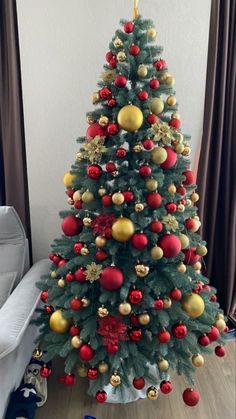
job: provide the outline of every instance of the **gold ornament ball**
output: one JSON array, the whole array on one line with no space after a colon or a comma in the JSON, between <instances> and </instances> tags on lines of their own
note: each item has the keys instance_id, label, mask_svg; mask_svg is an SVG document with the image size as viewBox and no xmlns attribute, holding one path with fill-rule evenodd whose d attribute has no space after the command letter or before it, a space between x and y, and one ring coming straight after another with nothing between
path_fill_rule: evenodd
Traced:
<instances>
[{"instance_id":1,"label":"gold ornament ball","mask_svg":"<svg viewBox=\"0 0 236 419\"><path fill-rule=\"evenodd\" d=\"M148 388L146 392L147 397L148 399L154 401L152 400L157 400L158 396L158 391L156 387L152 386Z\"/></svg>"},{"instance_id":2,"label":"gold ornament ball","mask_svg":"<svg viewBox=\"0 0 236 419\"><path fill-rule=\"evenodd\" d=\"M53 312L49 320L49 325L52 331L53 331L57 333L64 333L68 331L70 325L70 321L69 319L65 319L62 314L62 310L60 309Z\"/></svg>"},{"instance_id":3,"label":"gold ornament ball","mask_svg":"<svg viewBox=\"0 0 236 419\"><path fill-rule=\"evenodd\" d=\"M193 355L192 358L192 362L195 367L202 367L204 364L204 357L200 354L195 354L197 355Z\"/></svg>"},{"instance_id":4,"label":"gold ornament ball","mask_svg":"<svg viewBox=\"0 0 236 419\"><path fill-rule=\"evenodd\" d=\"M119 47L123 46L123 44L122 40L118 37L117 36L113 42L113 44L115 48L119 48Z\"/></svg>"},{"instance_id":5,"label":"gold ornament ball","mask_svg":"<svg viewBox=\"0 0 236 419\"><path fill-rule=\"evenodd\" d=\"M189 238L184 234L180 234L178 237L181 243L181 249L185 249L189 247Z\"/></svg>"},{"instance_id":6,"label":"gold ornament ball","mask_svg":"<svg viewBox=\"0 0 236 419\"><path fill-rule=\"evenodd\" d=\"M79 376L83 378L86 378L87 376L87 367L85 365L81 365L79 366L77 371Z\"/></svg>"},{"instance_id":7,"label":"gold ornament ball","mask_svg":"<svg viewBox=\"0 0 236 419\"><path fill-rule=\"evenodd\" d=\"M185 206L183 204L179 204L177 207L178 212L183 213L185 210Z\"/></svg>"},{"instance_id":8,"label":"gold ornament ball","mask_svg":"<svg viewBox=\"0 0 236 419\"><path fill-rule=\"evenodd\" d=\"M50 275L52 279L58 278L57 277L57 271L51 271Z\"/></svg>"},{"instance_id":9,"label":"gold ornament ball","mask_svg":"<svg viewBox=\"0 0 236 419\"><path fill-rule=\"evenodd\" d=\"M185 312L192 318L196 318L200 317L203 314L205 307L204 301L199 294L192 293L187 295L182 299L182 307Z\"/></svg>"},{"instance_id":10,"label":"gold ornament ball","mask_svg":"<svg viewBox=\"0 0 236 419\"><path fill-rule=\"evenodd\" d=\"M170 73L169 73L166 71L164 71L159 78L160 83L163 83L161 84L165 83L165 79L170 76L171 76Z\"/></svg>"},{"instance_id":11,"label":"gold ornament ball","mask_svg":"<svg viewBox=\"0 0 236 419\"><path fill-rule=\"evenodd\" d=\"M158 367L161 372L167 371L169 368L169 364L167 360L163 359L162 359L158 361Z\"/></svg>"},{"instance_id":12,"label":"gold ornament ball","mask_svg":"<svg viewBox=\"0 0 236 419\"><path fill-rule=\"evenodd\" d=\"M92 116L90 115L89 114L86 118L87 123L90 125L94 123L95 122Z\"/></svg>"},{"instance_id":13,"label":"gold ornament ball","mask_svg":"<svg viewBox=\"0 0 236 419\"><path fill-rule=\"evenodd\" d=\"M112 197L112 202L116 205L121 205L123 204L125 200L124 196L121 192L117 192L113 194Z\"/></svg>"},{"instance_id":14,"label":"gold ornament ball","mask_svg":"<svg viewBox=\"0 0 236 419\"><path fill-rule=\"evenodd\" d=\"M186 206L191 206L192 205L192 201L190 199L186 199Z\"/></svg>"},{"instance_id":15,"label":"gold ornament ball","mask_svg":"<svg viewBox=\"0 0 236 419\"><path fill-rule=\"evenodd\" d=\"M109 312L108 309L103 306L101 307L99 307L98 310L98 315L100 318L104 318L104 317L108 316Z\"/></svg>"},{"instance_id":16,"label":"gold ornament ball","mask_svg":"<svg viewBox=\"0 0 236 419\"><path fill-rule=\"evenodd\" d=\"M66 281L62 278L59 279L57 285L58 283L58 287L63 288L65 287L66 283Z\"/></svg>"},{"instance_id":17,"label":"gold ornament ball","mask_svg":"<svg viewBox=\"0 0 236 419\"><path fill-rule=\"evenodd\" d=\"M181 264L180 262L177 266L177 271L180 273L185 273L187 269L185 264L181 262Z\"/></svg>"},{"instance_id":18,"label":"gold ornament ball","mask_svg":"<svg viewBox=\"0 0 236 419\"><path fill-rule=\"evenodd\" d=\"M156 190L158 186L158 182L154 179L148 179L146 182L145 187L146 187L148 191L154 191Z\"/></svg>"},{"instance_id":19,"label":"gold ornament ball","mask_svg":"<svg viewBox=\"0 0 236 419\"><path fill-rule=\"evenodd\" d=\"M137 106L133 105L126 105L120 109L117 120L120 127L126 131L131 132L138 130L141 126L143 122L143 114L142 112Z\"/></svg>"},{"instance_id":20,"label":"gold ornament ball","mask_svg":"<svg viewBox=\"0 0 236 419\"><path fill-rule=\"evenodd\" d=\"M153 114L158 115L163 112L164 107L164 103L162 99L160 97L156 97L151 100L150 108Z\"/></svg>"},{"instance_id":21,"label":"gold ornament ball","mask_svg":"<svg viewBox=\"0 0 236 419\"><path fill-rule=\"evenodd\" d=\"M91 100L93 104L97 104L100 100L100 97L98 92L93 92L91 96Z\"/></svg>"},{"instance_id":22,"label":"gold ornament ball","mask_svg":"<svg viewBox=\"0 0 236 419\"><path fill-rule=\"evenodd\" d=\"M83 225L87 227L90 227L92 222L92 219L89 217L84 217L83 220Z\"/></svg>"},{"instance_id":23,"label":"gold ornament ball","mask_svg":"<svg viewBox=\"0 0 236 419\"><path fill-rule=\"evenodd\" d=\"M107 241L106 238L101 236L97 236L95 240L95 245L99 248L103 247L105 246Z\"/></svg>"},{"instance_id":24,"label":"gold ornament ball","mask_svg":"<svg viewBox=\"0 0 236 419\"><path fill-rule=\"evenodd\" d=\"M102 361L101 361L98 366L98 368L99 372L103 374L107 372L109 368L108 364L106 362Z\"/></svg>"},{"instance_id":25,"label":"gold ornament ball","mask_svg":"<svg viewBox=\"0 0 236 419\"><path fill-rule=\"evenodd\" d=\"M185 146L183 152L182 151L183 156L189 156L191 153L191 148L189 146Z\"/></svg>"},{"instance_id":26,"label":"gold ornament ball","mask_svg":"<svg viewBox=\"0 0 236 419\"><path fill-rule=\"evenodd\" d=\"M88 307L90 304L90 300L88 298L84 297L81 299L81 300L83 307Z\"/></svg>"},{"instance_id":27,"label":"gold ornament ball","mask_svg":"<svg viewBox=\"0 0 236 419\"><path fill-rule=\"evenodd\" d=\"M121 314L125 316L129 315L130 314L132 309L131 305L127 302L124 302L119 304L118 309L120 313Z\"/></svg>"},{"instance_id":28,"label":"gold ornament ball","mask_svg":"<svg viewBox=\"0 0 236 419\"><path fill-rule=\"evenodd\" d=\"M207 253L207 247L203 245L199 245L201 244L197 245L196 252L199 256L204 257Z\"/></svg>"},{"instance_id":29,"label":"gold ornament ball","mask_svg":"<svg viewBox=\"0 0 236 419\"><path fill-rule=\"evenodd\" d=\"M108 117L104 116L101 116L98 121L100 126L104 127L108 125L109 120Z\"/></svg>"},{"instance_id":30,"label":"gold ornament ball","mask_svg":"<svg viewBox=\"0 0 236 419\"><path fill-rule=\"evenodd\" d=\"M170 116L175 119L180 119L181 117L179 112L175 112Z\"/></svg>"},{"instance_id":31,"label":"gold ornament ball","mask_svg":"<svg viewBox=\"0 0 236 419\"><path fill-rule=\"evenodd\" d=\"M202 266L200 262L196 262L193 266L194 270L199 271L201 270Z\"/></svg>"},{"instance_id":32,"label":"gold ornament ball","mask_svg":"<svg viewBox=\"0 0 236 419\"><path fill-rule=\"evenodd\" d=\"M164 305L164 309L167 309L171 307L172 305L172 300L168 297L167 297L163 299Z\"/></svg>"},{"instance_id":33,"label":"gold ornament ball","mask_svg":"<svg viewBox=\"0 0 236 419\"><path fill-rule=\"evenodd\" d=\"M224 315L222 313L218 313L216 317L216 320L221 319L225 320L224 319Z\"/></svg>"},{"instance_id":34,"label":"gold ornament ball","mask_svg":"<svg viewBox=\"0 0 236 419\"><path fill-rule=\"evenodd\" d=\"M81 255L86 256L89 254L89 249L85 246L81 249L81 253L80 251Z\"/></svg>"},{"instance_id":35,"label":"gold ornament ball","mask_svg":"<svg viewBox=\"0 0 236 419\"><path fill-rule=\"evenodd\" d=\"M88 191L85 191L82 195L82 201L85 203L90 203L94 200L94 196L92 192Z\"/></svg>"},{"instance_id":36,"label":"gold ornament ball","mask_svg":"<svg viewBox=\"0 0 236 419\"><path fill-rule=\"evenodd\" d=\"M150 317L148 313L143 313L139 315L138 318L140 324L144 326L150 323Z\"/></svg>"},{"instance_id":37,"label":"gold ornament ball","mask_svg":"<svg viewBox=\"0 0 236 419\"><path fill-rule=\"evenodd\" d=\"M168 97L166 101L169 106L175 106L177 102L176 97L171 95L171 96Z\"/></svg>"},{"instance_id":38,"label":"gold ornament ball","mask_svg":"<svg viewBox=\"0 0 236 419\"><path fill-rule=\"evenodd\" d=\"M112 386L115 387L119 386L121 383L121 378L117 373L113 373L115 374L112 374L109 381Z\"/></svg>"},{"instance_id":39,"label":"gold ornament ball","mask_svg":"<svg viewBox=\"0 0 236 419\"><path fill-rule=\"evenodd\" d=\"M199 200L199 194L195 192L193 192L190 197L191 201L195 203L196 202Z\"/></svg>"},{"instance_id":40,"label":"gold ornament ball","mask_svg":"<svg viewBox=\"0 0 236 419\"><path fill-rule=\"evenodd\" d=\"M224 320L225 319L220 318L218 319L217 319L215 323L214 324L214 325L219 331L221 333L223 332L226 326L226 324Z\"/></svg>"},{"instance_id":41,"label":"gold ornament ball","mask_svg":"<svg viewBox=\"0 0 236 419\"><path fill-rule=\"evenodd\" d=\"M158 260L162 258L163 256L163 252L162 248L156 245L156 246L153 247L150 252L151 258L154 260Z\"/></svg>"},{"instance_id":42,"label":"gold ornament ball","mask_svg":"<svg viewBox=\"0 0 236 419\"><path fill-rule=\"evenodd\" d=\"M79 337L80 336L73 336L71 339L71 343L72 347L77 349L81 346L83 342L82 341Z\"/></svg>"},{"instance_id":43,"label":"gold ornament ball","mask_svg":"<svg viewBox=\"0 0 236 419\"><path fill-rule=\"evenodd\" d=\"M174 77L173 77L170 75L168 75L164 80L166 85L167 84L169 86L173 86L175 84L175 80Z\"/></svg>"},{"instance_id":44,"label":"gold ornament ball","mask_svg":"<svg viewBox=\"0 0 236 419\"><path fill-rule=\"evenodd\" d=\"M126 55L124 51L120 51L117 55L117 60L120 62L124 62L126 59Z\"/></svg>"},{"instance_id":45,"label":"gold ornament ball","mask_svg":"<svg viewBox=\"0 0 236 419\"><path fill-rule=\"evenodd\" d=\"M106 193L106 189L102 187L98 189L98 195L101 197L105 195Z\"/></svg>"},{"instance_id":46,"label":"gold ornament ball","mask_svg":"<svg viewBox=\"0 0 236 419\"><path fill-rule=\"evenodd\" d=\"M152 162L158 165L162 164L167 158L167 153L165 149L166 148L160 147L155 147L151 152L151 158Z\"/></svg>"},{"instance_id":47,"label":"gold ornament ball","mask_svg":"<svg viewBox=\"0 0 236 419\"><path fill-rule=\"evenodd\" d=\"M155 39L157 34L157 32L155 28L154 27L150 27L149 29L148 27L147 34L150 39Z\"/></svg>"},{"instance_id":48,"label":"gold ornament ball","mask_svg":"<svg viewBox=\"0 0 236 419\"><path fill-rule=\"evenodd\" d=\"M112 228L112 237L116 240L121 242L125 242L129 240L132 236L134 234L135 228L133 222L129 219L125 217L120 217L113 223Z\"/></svg>"},{"instance_id":49,"label":"gold ornament ball","mask_svg":"<svg viewBox=\"0 0 236 419\"><path fill-rule=\"evenodd\" d=\"M182 154L184 150L184 145L180 143L176 145L175 146L174 148L177 153L178 154Z\"/></svg>"},{"instance_id":50,"label":"gold ornament ball","mask_svg":"<svg viewBox=\"0 0 236 419\"><path fill-rule=\"evenodd\" d=\"M32 357L34 359L41 359L43 355L43 353L41 349L37 347L36 347L33 352Z\"/></svg>"},{"instance_id":51,"label":"gold ornament ball","mask_svg":"<svg viewBox=\"0 0 236 419\"><path fill-rule=\"evenodd\" d=\"M73 197L73 201L76 201L81 200L81 192L78 190L74 192Z\"/></svg>"},{"instance_id":52,"label":"gold ornament ball","mask_svg":"<svg viewBox=\"0 0 236 419\"><path fill-rule=\"evenodd\" d=\"M168 187L168 192L172 194L175 194L176 192L176 186L174 184L170 184Z\"/></svg>"},{"instance_id":53,"label":"gold ornament ball","mask_svg":"<svg viewBox=\"0 0 236 419\"><path fill-rule=\"evenodd\" d=\"M140 64L137 71L138 76L142 77L146 77L148 73L148 70L146 66L142 64Z\"/></svg>"},{"instance_id":54,"label":"gold ornament ball","mask_svg":"<svg viewBox=\"0 0 236 419\"><path fill-rule=\"evenodd\" d=\"M142 212L144 208L144 205L141 203L139 202L135 204L135 212Z\"/></svg>"},{"instance_id":55,"label":"gold ornament ball","mask_svg":"<svg viewBox=\"0 0 236 419\"><path fill-rule=\"evenodd\" d=\"M63 181L63 182L66 188L67 186L68 188L72 186L74 181L76 177L76 176L70 173L71 172L67 172L64 174Z\"/></svg>"},{"instance_id":56,"label":"gold ornament ball","mask_svg":"<svg viewBox=\"0 0 236 419\"><path fill-rule=\"evenodd\" d=\"M147 276L149 272L149 267L145 265L141 264L137 264L136 266L135 264L135 271L137 276L142 278Z\"/></svg>"},{"instance_id":57,"label":"gold ornament ball","mask_svg":"<svg viewBox=\"0 0 236 419\"><path fill-rule=\"evenodd\" d=\"M143 147L141 143L138 143L133 146L133 151L136 153L138 153L142 151L143 149Z\"/></svg>"}]
</instances>

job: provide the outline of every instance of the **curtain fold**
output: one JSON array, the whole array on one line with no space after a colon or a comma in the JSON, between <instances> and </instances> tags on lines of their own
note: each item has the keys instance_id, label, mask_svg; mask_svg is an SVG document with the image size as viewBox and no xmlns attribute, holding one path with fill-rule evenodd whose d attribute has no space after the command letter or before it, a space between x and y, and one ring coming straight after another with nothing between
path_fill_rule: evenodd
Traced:
<instances>
[{"instance_id":1,"label":"curtain fold","mask_svg":"<svg viewBox=\"0 0 236 419\"><path fill-rule=\"evenodd\" d=\"M206 86L205 106L202 143L198 169L198 184L200 196L199 211L202 222L202 236L208 243L208 254L206 258L207 273L212 285L218 289L218 299L227 314L236 324L236 172L236 58L236 0L212 0L209 40L208 60Z\"/></svg>"},{"instance_id":2,"label":"curtain fold","mask_svg":"<svg viewBox=\"0 0 236 419\"><path fill-rule=\"evenodd\" d=\"M18 213L24 225L28 239L31 240L28 190L26 158L23 111L20 64L18 32L16 4L16 0L1 0L0 3L0 176L0 204L14 206Z\"/></svg>"}]
</instances>

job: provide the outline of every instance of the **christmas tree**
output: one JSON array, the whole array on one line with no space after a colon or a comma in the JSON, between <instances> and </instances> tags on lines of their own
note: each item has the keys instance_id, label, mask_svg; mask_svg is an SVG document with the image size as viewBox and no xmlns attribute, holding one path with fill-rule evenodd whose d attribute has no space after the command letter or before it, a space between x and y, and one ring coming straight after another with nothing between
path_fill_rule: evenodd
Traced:
<instances>
[{"instance_id":1,"label":"christmas tree","mask_svg":"<svg viewBox=\"0 0 236 419\"><path fill-rule=\"evenodd\" d=\"M70 208L60 213L63 236L54 241L49 257L52 261L51 272L38 283L45 307L40 310L36 323L41 327L38 341L46 352L45 359L50 360L57 355L65 358L65 375L60 379L67 385L74 384L76 373L90 378L90 391L101 404L108 398L104 389L109 383L120 396L132 386L138 390L144 388L146 381L153 383L147 390L147 397L152 400L158 397L157 385L165 395L173 389L169 375L171 368L186 376L190 384L183 394L184 402L191 406L197 404L200 395L194 388L193 371L204 364L203 355L212 353L211 343L216 341L215 354L222 357L225 353L223 345L227 327L216 297L216 291L201 271L201 260L207 253L206 244L198 234L200 223L195 204L200 196L196 193L195 174L190 169L190 137L181 132L181 122L174 88L175 80L168 70L166 61L162 58L163 47L155 46L156 31L151 20L144 20L135 10L135 20L122 22L111 42L97 91L92 94L92 103L97 106L87 114L88 129L85 136L77 139L81 145L70 171L63 176ZM156 365L158 379L150 373L149 365Z\"/></svg>"}]
</instances>

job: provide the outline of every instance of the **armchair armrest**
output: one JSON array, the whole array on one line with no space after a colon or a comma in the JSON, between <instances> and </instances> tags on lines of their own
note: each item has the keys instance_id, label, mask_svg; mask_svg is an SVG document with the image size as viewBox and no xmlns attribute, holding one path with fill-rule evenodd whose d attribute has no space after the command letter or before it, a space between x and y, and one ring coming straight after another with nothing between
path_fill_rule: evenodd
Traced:
<instances>
[{"instance_id":1,"label":"armchair armrest","mask_svg":"<svg viewBox=\"0 0 236 419\"><path fill-rule=\"evenodd\" d=\"M33 265L33 266L22 279L0 310L0 359L3 358L15 349L19 344L25 331L29 324L39 301L40 293L39 289L36 287L35 283L40 280L41 275L49 273L50 267L50 261L47 259L43 259Z\"/></svg>"}]
</instances>

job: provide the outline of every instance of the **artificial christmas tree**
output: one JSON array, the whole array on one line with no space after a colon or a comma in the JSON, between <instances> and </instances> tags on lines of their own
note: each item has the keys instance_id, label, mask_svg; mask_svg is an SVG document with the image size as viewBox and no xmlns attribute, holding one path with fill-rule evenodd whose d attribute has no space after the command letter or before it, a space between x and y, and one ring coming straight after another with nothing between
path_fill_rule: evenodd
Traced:
<instances>
[{"instance_id":1,"label":"artificial christmas tree","mask_svg":"<svg viewBox=\"0 0 236 419\"><path fill-rule=\"evenodd\" d=\"M191 171L188 157L190 153L189 136L181 132L181 123L174 88L174 79L168 70L166 61L162 57L162 48L155 45L156 31L151 20L143 20L136 8L133 22L121 21L122 28L117 30L108 51L98 90L92 94L92 101L96 108L87 114L88 129L85 136L78 139L81 146L70 172L65 174L64 182L70 208L61 212L63 237L55 240L49 257L52 261L51 273L39 282L42 300L45 304L36 322L40 327L39 343L46 351L46 361L57 355L65 358L65 375L60 380L69 386L75 382L75 373L90 380L90 392L100 404L109 400L106 387L111 385L121 401L125 401L124 393L130 388L141 391L147 383L151 383L146 392L148 399L155 400L158 396L158 386L165 395L173 391L168 372L173 369L186 376L192 386L194 369L204 365L203 355L214 352L208 345L216 341L215 354L220 357L225 353L223 346L226 327L224 316L215 297L216 290L208 285L208 280L201 271L201 258L207 253L206 244L197 233L201 224L197 215L195 174ZM200 398L196 389L186 388L182 398L190 406L195 406Z\"/></svg>"}]
</instances>

